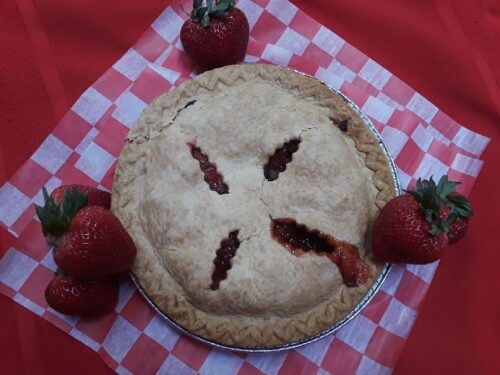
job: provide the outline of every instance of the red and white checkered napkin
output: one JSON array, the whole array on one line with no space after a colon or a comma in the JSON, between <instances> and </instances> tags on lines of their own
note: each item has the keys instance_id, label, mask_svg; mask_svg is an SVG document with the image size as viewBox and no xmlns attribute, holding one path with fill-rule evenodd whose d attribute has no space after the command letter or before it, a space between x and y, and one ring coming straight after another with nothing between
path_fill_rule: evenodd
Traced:
<instances>
[{"instance_id":1,"label":"red and white checkered napkin","mask_svg":"<svg viewBox=\"0 0 500 375\"><path fill-rule=\"evenodd\" d=\"M390 373L402 349L433 276L437 263L426 266L394 266L382 288L362 313L336 333L299 349L271 354L235 354L214 349L180 334L153 312L128 280L122 283L119 302L114 313L95 321L65 317L48 308L42 293L56 267L34 215L33 203L42 203L41 187L46 186L49 191L62 183L81 183L111 189L114 168L126 134L146 105L159 95L192 76L192 68L178 41L178 34L185 16L178 6L167 8L128 52L81 96L64 118L27 162L0 190L0 222L18 239L0 261L0 291L68 333L99 353L110 367L120 373L202 374L313 373L361 374ZM402 186L406 187L419 177L439 176L446 173L454 180L461 181L460 189L465 195L469 192L482 166L481 155L489 140L460 126L428 101L379 65L285 0L240 0L238 5L247 14L252 30L246 61L269 62L292 67L319 78L346 94L369 116L381 134L395 160Z\"/></svg>"}]
</instances>

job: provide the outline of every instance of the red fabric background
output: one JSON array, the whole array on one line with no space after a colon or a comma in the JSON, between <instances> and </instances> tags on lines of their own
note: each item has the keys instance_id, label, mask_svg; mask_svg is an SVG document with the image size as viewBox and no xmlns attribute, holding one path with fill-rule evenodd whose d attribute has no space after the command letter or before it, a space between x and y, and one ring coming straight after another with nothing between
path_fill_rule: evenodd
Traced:
<instances>
[{"instance_id":1,"label":"red fabric background","mask_svg":"<svg viewBox=\"0 0 500 375\"><path fill-rule=\"evenodd\" d=\"M494 265L500 264L498 218L500 201L494 187L500 183L498 171L500 164L500 68L500 3L495 0L422 0L417 2L326 0L294 0L294 3L405 81L460 123L493 139L484 156L485 165L470 198L477 213L471 223L468 237L445 254L413 330L396 368L396 374L431 374L500 373L500 285ZM33 152L69 107L89 85L117 60L170 1L164 0L143 3L132 0L76 0L69 2L53 0L4 0L0 9L0 182L4 182ZM95 353L53 326L0 295L0 374L112 373ZM9 235L0 229L2 250L7 248Z\"/></svg>"}]
</instances>

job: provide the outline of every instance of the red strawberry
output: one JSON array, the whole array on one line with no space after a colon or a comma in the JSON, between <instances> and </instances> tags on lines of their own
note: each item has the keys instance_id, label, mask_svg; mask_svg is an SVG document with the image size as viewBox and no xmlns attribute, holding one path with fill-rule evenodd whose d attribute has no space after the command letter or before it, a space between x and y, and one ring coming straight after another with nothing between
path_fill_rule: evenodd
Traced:
<instances>
[{"instance_id":1,"label":"red strawberry","mask_svg":"<svg viewBox=\"0 0 500 375\"><path fill-rule=\"evenodd\" d=\"M441 217L446 223L449 222L448 232L447 232L450 244L455 243L465 236L467 230L469 217L474 213L466 197L453 192L446 194L441 194L441 199L442 203L441 210Z\"/></svg>"},{"instance_id":2,"label":"red strawberry","mask_svg":"<svg viewBox=\"0 0 500 375\"><path fill-rule=\"evenodd\" d=\"M225 0L207 1L205 7L202 0L194 0L193 9L190 15L190 19L186 20L182 27L180 35L180 39L187 54L197 66L203 70L207 70L226 65L235 64L243 61L248 43L249 37L249 26L248 21L244 13L239 9L234 6L234 0Z\"/></svg>"},{"instance_id":3,"label":"red strawberry","mask_svg":"<svg viewBox=\"0 0 500 375\"><path fill-rule=\"evenodd\" d=\"M443 176L437 185L431 176L430 180L417 180L415 191L407 191L407 194L394 198L382 209L374 224L372 238L372 251L382 261L422 264L433 262L440 258L449 241L448 236L450 236L450 242L455 242L465 234L468 217L472 214L472 210L466 198L454 192L458 183L449 181L447 176Z\"/></svg>"},{"instance_id":4,"label":"red strawberry","mask_svg":"<svg viewBox=\"0 0 500 375\"><path fill-rule=\"evenodd\" d=\"M90 280L79 280L67 275L58 272L54 278L48 285L45 292L45 297L48 304L55 310L63 314L69 315L86 316L94 316L103 315L112 311L116 305L118 298L118 283L116 279L112 277Z\"/></svg>"},{"instance_id":5,"label":"red strawberry","mask_svg":"<svg viewBox=\"0 0 500 375\"><path fill-rule=\"evenodd\" d=\"M62 203L58 206L44 189L45 207L36 206L36 211L47 239L54 247L54 260L64 273L80 278L87 278L100 277L126 271L130 268L136 254L136 250L133 241L116 217L108 210L99 206L86 206L86 197L75 189L66 192Z\"/></svg>"},{"instance_id":6,"label":"red strawberry","mask_svg":"<svg viewBox=\"0 0 500 375\"><path fill-rule=\"evenodd\" d=\"M431 223L427 221L420 207L421 203L413 195L406 194L392 199L382 210L376 220L373 228L372 241L372 250L375 256L383 261L398 263L409 263L422 264L434 262L441 257L448 242L446 234L441 231L434 235L429 233L432 227Z\"/></svg>"},{"instance_id":7,"label":"red strawberry","mask_svg":"<svg viewBox=\"0 0 500 375\"><path fill-rule=\"evenodd\" d=\"M69 190L76 189L81 193L83 193L87 195L88 202L86 203L89 205L94 205L101 206L107 209L110 209L111 201L111 195L109 192L92 187L81 185L74 184L72 185L64 185L60 186L53 191L51 195L54 199L56 204L60 204L63 200L65 192Z\"/></svg>"}]
</instances>

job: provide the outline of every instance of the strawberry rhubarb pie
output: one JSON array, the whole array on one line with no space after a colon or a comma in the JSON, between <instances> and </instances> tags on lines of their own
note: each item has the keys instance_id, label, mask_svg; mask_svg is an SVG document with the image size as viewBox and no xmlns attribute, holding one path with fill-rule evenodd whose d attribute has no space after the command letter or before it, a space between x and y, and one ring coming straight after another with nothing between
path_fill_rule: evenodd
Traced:
<instances>
[{"instance_id":1,"label":"strawberry rhubarb pie","mask_svg":"<svg viewBox=\"0 0 500 375\"><path fill-rule=\"evenodd\" d=\"M384 267L375 260L370 249L371 229L377 213L396 193L389 163L379 143L358 114L349 107L340 96L318 81L286 69L269 65L247 64L229 66L204 73L157 99L144 112L129 134L118 164L112 195L112 209L130 234L137 248L137 256L132 270L143 289L161 310L182 327L204 338L226 345L252 348L277 346L313 337L342 319L362 300Z\"/></svg>"}]
</instances>

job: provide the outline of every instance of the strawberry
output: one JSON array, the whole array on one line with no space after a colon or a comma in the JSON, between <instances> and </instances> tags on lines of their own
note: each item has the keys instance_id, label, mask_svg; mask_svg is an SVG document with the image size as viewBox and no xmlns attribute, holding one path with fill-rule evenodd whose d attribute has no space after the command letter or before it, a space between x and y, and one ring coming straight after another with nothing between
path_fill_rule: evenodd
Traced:
<instances>
[{"instance_id":1,"label":"strawberry","mask_svg":"<svg viewBox=\"0 0 500 375\"><path fill-rule=\"evenodd\" d=\"M103 315L112 311L116 305L118 298L118 281L113 277L109 277L91 280L80 280L57 271L56 275L48 285L45 292L45 297L48 305L58 312L68 315L85 316L96 316Z\"/></svg>"},{"instance_id":2,"label":"strawberry","mask_svg":"<svg viewBox=\"0 0 500 375\"><path fill-rule=\"evenodd\" d=\"M372 238L372 251L377 258L383 261L387 261L397 263L408 263L423 264L432 262L438 260L443 253L448 241L446 234L442 231L434 235L430 233L432 224L427 221L420 207L420 203L417 198L409 194L404 194L393 199L382 209L374 224Z\"/></svg>"},{"instance_id":3,"label":"strawberry","mask_svg":"<svg viewBox=\"0 0 500 375\"><path fill-rule=\"evenodd\" d=\"M447 232L451 235L454 242L463 224L456 219L463 215L470 214L471 210L466 199L454 193L457 183L448 180L447 176L443 176L437 185L431 176L430 180L417 180L415 190L408 190L405 194L392 199L381 211L374 223L372 238L372 251L380 260L399 263L406 263L423 264L433 262L440 258L449 242Z\"/></svg>"},{"instance_id":4,"label":"strawberry","mask_svg":"<svg viewBox=\"0 0 500 375\"><path fill-rule=\"evenodd\" d=\"M448 232L447 232L450 244L455 243L466 235L469 217L473 215L473 211L467 198L455 192L455 189L458 183L449 181L445 175L437 185L437 193L438 193L441 205L441 216L448 228Z\"/></svg>"},{"instance_id":5,"label":"strawberry","mask_svg":"<svg viewBox=\"0 0 500 375\"><path fill-rule=\"evenodd\" d=\"M99 206L86 206L87 197L75 189L70 190L65 192L63 200L60 204L56 204L53 197L49 196L44 188L45 207L36 206L36 212L42 224L43 232L49 244L53 245L54 257L55 262L64 273L80 278L89 278L100 277L126 271L130 268L136 254L134 243L120 222L111 211Z\"/></svg>"},{"instance_id":6,"label":"strawberry","mask_svg":"<svg viewBox=\"0 0 500 375\"><path fill-rule=\"evenodd\" d=\"M107 209L110 209L111 201L111 195L109 192L92 187L81 185L74 184L72 185L64 185L60 186L53 191L51 195L54 199L56 204L60 204L62 202L64 195L67 190L76 189L81 193L83 193L87 195L88 202L86 203L89 205L96 205L101 206Z\"/></svg>"},{"instance_id":7,"label":"strawberry","mask_svg":"<svg viewBox=\"0 0 500 375\"><path fill-rule=\"evenodd\" d=\"M239 63L244 59L249 38L249 26L248 21L244 13L234 6L234 0L207 0L205 7L202 0L194 0L193 9L190 15L190 19L186 20L181 28L180 39L186 53L201 70L206 70L227 65Z\"/></svg>"}]
</instances>

